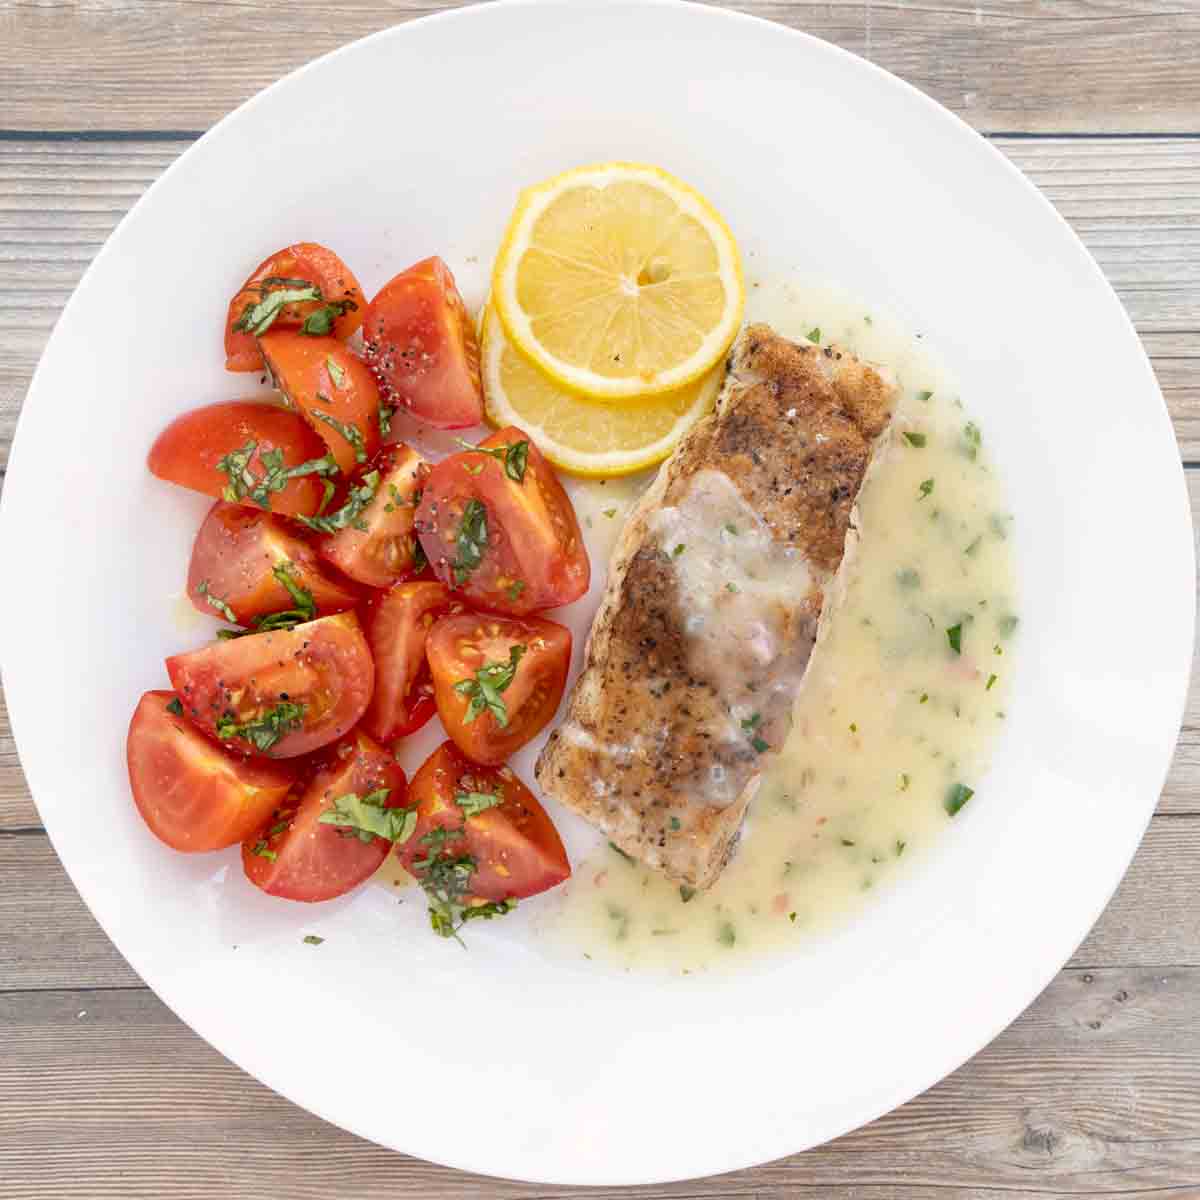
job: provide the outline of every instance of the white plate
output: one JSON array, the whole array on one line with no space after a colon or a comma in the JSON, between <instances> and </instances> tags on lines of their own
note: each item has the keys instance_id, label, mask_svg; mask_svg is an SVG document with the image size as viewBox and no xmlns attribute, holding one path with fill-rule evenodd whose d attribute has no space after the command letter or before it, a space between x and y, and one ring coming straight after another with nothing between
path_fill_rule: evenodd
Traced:
<instances>
[{"instance_id":1,"label":"white plate","mask_svg":"<svg viewBox=\"0 0 1200 1200\"><path fill-rule=\"evenodd\" d=\"M1091 927L1129 862L1156 800L1176 736L1190 663L1194 573L1188 507L1171 427L1145 356L1118 301L1077 239L1030 184L980 137L920 93L854 56L773 25L711 9L667 4L487 5L401 26L296 71L226 119L169 169L109 239L59 321L26 402L2 500L5 575L48 581L33 612L22 588L0 594L6 688L24 767L47 829L75 884L115 944L168 1005L223 1053L293 1101L376 1142L458 1167L536 1181L627 1184L723 1172L804 1149L874 1118L940 1079L996 1035L1043 987ZM151 479L142 465L151 438L177 412L240 391L221 366L219 330L231 284L270 247L309 237L337 247L370 291L394 271L435 250L458 266L491 252L518 187L569 166L614 156L663 164L711 196L756 264L834 281L920 328L956 372L1005 474L1017 525L1024 645L1007 728L982 804L973 804L923 863L847 930L781 963L732 979L615 977L556 965L526 948L520 925L474 930L468 954L421 931L420 914L372 889L320 910L274 903L240 882L236 855L181 857L153 841L130 804L122 757L126 722L141 690L162 684L161 655L201 638L178 630L165 597L179 589L202 500ZM328 938L318 950L299 941L311 929Z\"/></svg>"}]
</instances>

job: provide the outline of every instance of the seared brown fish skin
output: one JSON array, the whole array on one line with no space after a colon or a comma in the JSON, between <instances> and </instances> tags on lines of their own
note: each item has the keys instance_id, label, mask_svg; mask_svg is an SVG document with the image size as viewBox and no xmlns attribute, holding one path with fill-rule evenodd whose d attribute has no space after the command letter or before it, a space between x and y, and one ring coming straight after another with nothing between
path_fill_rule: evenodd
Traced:
<instances>
[{"instance_id":1,"label":"seared brown fish skin","mask_svg":"<svg viewBox=\"0 0 1200 1200\"><path fill-rule=\"evenodd\" d=\"M792 706L814 645L826 589L842 562L859 489L892 418L896 389L879 371L842 350L793 344L762 324L745 329L730 357L730 372L716 410L685 438L631 514L614 551L606 592L589 636L583 671L572 692L564 721L552 734L535 768L542 789L598 826L621 850L685 884L707 888L724 867L766 762L788 735Z\"/></svg>"}]
</instances>

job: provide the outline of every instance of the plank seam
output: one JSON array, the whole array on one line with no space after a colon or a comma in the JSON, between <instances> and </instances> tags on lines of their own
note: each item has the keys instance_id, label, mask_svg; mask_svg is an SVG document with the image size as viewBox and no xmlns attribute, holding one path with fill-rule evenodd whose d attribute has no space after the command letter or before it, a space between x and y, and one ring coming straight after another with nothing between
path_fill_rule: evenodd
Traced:
<instances>
[{"instance_id":1,"label":"plank seam","mask_svg":"<svg viewBox=\"0 0 1200 1200\"><path fill-rule=\"evenodd\" d=\"M97 143L196 141L206 130L170 129L136 130L131 129L53 130L0 129L0 142L70 142ZM1106 131L1102 130L1030 131L1000 129L978 131L984 138L998 140L1043 141L1064 140L1126 141L1143 140L1166 141L1200 141L1200 131Z\"/></svg>"}]
</instances>

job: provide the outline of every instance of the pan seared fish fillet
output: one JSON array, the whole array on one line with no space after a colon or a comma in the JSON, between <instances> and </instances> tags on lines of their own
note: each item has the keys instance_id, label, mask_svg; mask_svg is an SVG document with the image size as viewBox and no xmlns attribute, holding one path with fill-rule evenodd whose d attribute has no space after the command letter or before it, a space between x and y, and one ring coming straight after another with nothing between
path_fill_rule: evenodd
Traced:
<instances>
[{"instance_id":1,"label":"pan seared fish fillet","mask_svg":"<svg viewBox=\"0 0 1200 1200\"><path fill-rule=\"evenodd\" d=\"M788 735L795 700L814 645L826 592L842 562L861 484L890 427L896 388L881 372L842 350L791 343L763 324L746 329L731 353L729 374L715 412L684 439L629 517L613 554L607 588L589 637L583 671L572 691L564 720L542 751L535 771L541 788L600 828L622 851L690 886L708 887L720 876L766 764Z\"/></svg>"}]
</instances>

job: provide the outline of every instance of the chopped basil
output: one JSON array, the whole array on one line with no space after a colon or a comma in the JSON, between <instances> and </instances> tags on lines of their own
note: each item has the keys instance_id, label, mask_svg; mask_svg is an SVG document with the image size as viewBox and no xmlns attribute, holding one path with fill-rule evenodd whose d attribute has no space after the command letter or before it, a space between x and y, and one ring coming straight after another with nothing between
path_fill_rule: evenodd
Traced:
<instances>
[{"instance_id":1,"label":"chopped basil","mask_svg":"<svg viewBox=\"0 0 1200 1200\"><path fill-rule=\"evenodd\" d=\"M681 828L681 823L679 818L673 815L669 820L669 826L672 831L679 831Z\"/></svg>"},{"instance_id":2,"label":"chopped basil","mask_svg":"<svg viewBox=\"0 0 1200 1200\"><path fill-rule=\"evenodd\" d=\"M961 655L962 625L961 620L960 622L946 629L946 634L949 645L955 654Z\"/></svg>"},{"instance_id":3,"label":"chopped basil","mask_svg":"<svg viewBox=\"0 0 1200 1200\"><path fill-rule=\"evenodd\" d=\"M353 424L345 423L324 412L313 410L309 415L334 429L353 449L356 463L365 463L367 457L364 438L362 432Z\"/></svg>"},{"instance_id":4,"label":"chopped basil","mask_svg":"<svg viewBox=\"0 0 1200 1200\"><path fill-rule=\"evenodd\" d=\"M761 723L761 714L756 712L748 718L744 719L740 722L743 731L749 732L755 729Z\"/></svg>"},{"instance_id":5,"label":"chopped basil","mask_svg":"<svg viewBox=\"0 0 1200 1200\"><path fill-rule=\"evenodd\" d=\"M317 946L323 944L325 939L317 935L307 934L302 940L304 944Z\"/></svg>"},{"instance_id":6,"label":"chopped basil","mask_svg":"<svg viewBox=\"0 0 1200 1200\"><path fill-rule=\"evenodd\" d=\"M995 673L990 674L985 687L985 691L990 691L997 681L998 677Z\"/></svg>"},{"instance_id":7,"label":"chopped basil","mask_svg":"<svg viewBox=\"0 0 1200 1200\"><path fill-rule=\"evenodd\" d=\"M726 583L726 589L731 593L736 594L740 593L741 589L735 582L730 581Z\"/></svg>"},{"instance_id":8,"label":"chopped basil","mask_svg":"<svg viewBox=\"0 0 1200 1200\"><path fill-rule=\"evenodd\" d=\"M470 855L452 853L449 843L456 842L464 836L461 829L437 828L421 838L421 844L427 847L426 857L412 861L411 869L418 879L426 895L431 928L439 936L458 940L458 932L468 920L493 918L507 914L517 907L516 899L507 899L477 904L469 903L470 880L478 865Z\"/></svg>"},{"instance_id":9,"label":"chopped basil","mask_svg":"<svg viewBox=\"0 0 1200 1200\"><path fill-rule=\"evenodd\" d=\"M300 328L302 334L310 336L327 336L332 332L336 319L348 311L356 309L357 305L353 301L331 301L307 315Z\"/></svg>"},{"instance_id":10,"label":"chopped basil","mask_svg":"<svg viewBox=\"0 0 1200 1200\"><path fill-rule=\"evenodd\" d=\"M238 624L238 618L228 603L211 592L207 580L202 580L197 586L197 593L205 598L206 602L226 620L234 624Z\"/></svg>"},{"instance_id":11,"label":"chopped basil","mask_svg":"<svg viewBox=\"0 0 1200 1200\"><path fill-rule=\"evenodd\" d=\"M508 662L489 662L475 671L473 679L461 679L454 684L454 690L470 699L463 719L464 724L472 723L484 710L491 712L499 728L506 728L508 724L508 712L500 694L510 685L516 673L518 665L527 648L523 643L510 647Z\"/></svg>"},{"instance_id":12,"label":"chopped basil","mask_svg":"<svg viewBox=\"0 0 1200 1200\"><path fill-rule=\"evenodd\" d=\"M529 440L523 440L502 446L488 447L474 445L462 439L457 439L459 445L469 451L487 454L503 464L506 475L515 482L522 483L526 472L530 445Z\"/></svg>"},{"instance_id":13,"label":"chopped basil","mask_svg":"<svg viewBox=\"0 0 1200 1200\"><path fill-rule=\"evenodd\" d=\"M974 795L973 789L961 783L956 783L949 788L944 799L944 806L948 814L952 816L956 815Z\"/></svg>"},{"instance_id":14,"label":"chopped basil","mask_svg":"<svg viewBox=\"0 0 1200 1200\"><path fill-rule=\"evenodd\" d=\"M356 793L348 793L334 799L331 808L319 816L319 823L336 826L347 831L347 836L357 836L360 841L368 844L378 836L399 845L407 842L415 831L417 823L417 813L415 809L384 807L391 789L383 787L361 797Z\"/></svg>"},{"instance_id":15,"label":"chopped basil","mask_svg":"<svg viewBox=\"0 0 1200 1200\"><path fill-rule=\"evenodd\" d=\"M934 490L935 482L932 477L921 482L919 486L920 495L918 500L923 500L929 496Z\"/></svg>"},{"instance_id":16,"label":"chopped basil","mask_svg":"<svg viewBox=\"0 0 1200 1200\"><path fill-rule=\"evenodd\" d=\"M249 742L259 752L266 753L287 733L301 725L305 712L305 706L291 701L282 701L273 708L246 722L238 722L234 714L228 711L216 721L216 734L219 741L239 739Z\"/></svg>"},{"instance_id":17,"label":"chopped basil","mask_svg":"<svg viewBox=\"0 0 1200 1200\"><path fill-rule=\"evenodd\" d=\"M924 448L927 444L927 436L923 433L904 431L903 437L911 447L918 448Z\"/></svg>"},{"instance_id":18,"label":"chopped basil","mask_svg":"<svg viewBox=\"0 0 1200 1200\"><path fill-rule=\"evenodd\" d=\"M931 398L934 392L926 390L917 392L918 399L922 402L928 402Z\"/></svg>"},{"instance_id":19,"label":"chopped basil","mask_svg":"<svg viewBox=\"0 0 1200 1200\"><path fill-rule=\"evenodd\" d=\"M725 523L724 530L734 536L738 536L739 532L737 526L732 523Z\"/></svg>"},{"instance_id":20,"label":"chopped basil","mask_svg":"<svg viewBox=\"0 0 1200 1200\"><path fill-rule=\"evenodd\" d=\"M262 452L259 459L264 474L256 477L248 467L258 447L257 441L250 440L237 450L231 451L217 462L216 469L228 476L229 482L222 490L222 499L233 504L247 498L263 509L270 509L270 494L282 491L292 479L312 474L327 477L341 473L335 459L329 454L288 468L284 468L284 452L278 448Z\"/></svg>"},{"instance_id":21,"label":"chopped basil","mask_svg":"<svg viewBox=\"0 0 1200 1200\"><path fill-rule=\"evenodd\" d=\"M686 549L686 543L680 543L675 545L672 552L672 557L678 557L684 553Z\"/></svg>"},{"instance_id":22,"label":"chopped basil","mask_svg":"<svg viewBox=\"0 0 1200 1200\"><path fill-rule=\"evenodd\" d=\"M522 580L515 580L506 590L509 600L514 603L518 601L526 587L526 583Z\"/></svg>"},{"instance_id":23,"label":"chopped basil","mask_svg":"<svg viewBox=\"0 0 1200 1200\"><path fill-rule=\"evenodd\" d=\"M679 885L679 891L681 902L686 903L690 902L696 894L697 890L696 888L686 884Z\"/></svg>"},{"instance_id":24,"label":"chopped basil","mask_svg":"<svg viewBox=\"0 0 1200 1200\"><path fill-rule=\"evenodd\" d=\"M263 632L275 629L286 629L315 619L317 611L312 592L298 583L293 574L293 564L288 560L275 565L272 569L272 575L285 589L295 604L295 608L255 618L253 623L258 631Z\"/></svg>"},{"instance_id":25,"label":"chopped basil","mask_svg":"<svg viewBox=\"0 0 1200 1200\"><path fill-rule=\"evenodd\" d=\"M412 559L412 565L411 569L414 574L422 573L428 564L428 560L423 546L419 539L415 539L413 544Z\"/></svg>"},{"instance_id":26,"label":"chopped basil","mask_svg":"<svg viewBox=\"0 0 1200 1200\"><path fill-rule=\"evenodd\" d=\"M810 343L819 344L821 340L821 331L819 327L815 327L809 331L806 336Z\"/></svg>"},{"instance_id":27,"label":"chopped basil","mask_svg":"<svg viewBox=\"0 0 1200 1200\"><path fill-rule=\"evenodd\" d=\"M900 791L907 791L911 783L911 777L906 773L901 773L900 778Z\"/></svg>"},{"instance_id":28,"label":"chopped basil","mask_svg":"<svg viewBox=\"0 0 1200 1200\"><path fill-rule=\"evenodd\" d=\"M843 837L840 839L842 847L855 847L857 842Z\"/></svg>"},{"instance_id":29,"label":"chopped basil","mask_svg":"<svg viewBox=\"0 0 1200 1200\"><path fill-rule=\"evenodd\" d=\"M380 480L380 475L378 469L363 475L360 485L350 487L346 502L340 509L326 516L310 517L297 515L297 519L310 528L319 532L331 533L350 527L366 532L368 526L361 519L361 514L375 496Z\"/></svg>"},{"instance_id":30,"label":"chopped basil","mask_svg":"<svg viewBox=\"0 0 1200 1200\"><path fill-rule=\"evenodd\" d=\"M391 431L391 421L396 411L395 407L382 400L381 400L378 407L378 424L382 438L389 438Z\"/></svg>"},{"instance_id":31,"label":"chopped basil","mask_svg":"<svg viewBox=\"0 0 1200 1200\"><path fill-rule=\"evenodd\" d=\"M265 290L268 280L264 280L261 286L263 290L262 298L255 304L248 304L240 317L233 325L233 331L247 332L257 337L267 331L285 307L294 303L319 301L323 298L320 288L307 283L302 286L282 287L269 291ZM303 281L285 281L291 283L300 283Z\"/></svg>"},{"instance_id":32,"label":"chopped basil","mask_svg":"<svg viewBox=\"0 0 1200 1200\"><path fill-rule=\"evenodd\" d=\"M469 474L473 476L477 476L481 474L484 468L484 464L480 463L463 463L463 469Z\"/></svg>"},{"instance_id":33,"label":"chopped basil","mask_svg":"<svg viewBox=\"0 0 1200 1200\"><path fill-rule=\"evenodd\" d=\"M455 542L457 550L456 559L453 565L453 575L456 586L461 587L467 580L470 574L481 564L488 545L487 511L483 503L477 499L471 498L465 505Z\"/></svg>"},{"instance_id":34,"label":"chopped basil","mask_svg":"<svg viewBox=\"0 0 1200 1200\"><path fill-rule=\"evenodd\" d=\"M454 802L462 811L465 817L472 817L480 814L503 803L504 797L502 788L498 786L494 793L485 793L476 791L456 792L454 796Z\"/></svg>"},{"instance_id":35,"label":"chopped basil","mask_svg":"<svg viewBox=\"0 0 1200 1200\"><path fill-rule=\"evenodd\" d=\"M338 389L344 388L346 383L346 371L330 356L326 356L326 367L331 380Z\"/></svg>"},{"instance_id":36,"label":"chopped basil","mask_svg":"<svg viewBox=\"0 0 1200 1200\"><path fill-rule=\"evenodd\" d=\"M751 744L757 753L763 753L770 749L769 744L760 736L756 736L751 739Z\"/></svg>"},{"instance_id":37,"label":"chopped basil","mask_svg":"<svg viewBox=\"0 0 1200 1200\"><path fill-rule=\"evenodd\" d=\"M902 840L897 840L895 843L895 853L897 857L902 855L906 847L906 842Z\"/></svg>"},{"instance_id":38,"label":"chopped basil","mask_svg":"<svg viewBox=\"0 0 1200 1200\"><path fill-rule=\"evenodd\" d=\"M924 704L928 702L929 698L928 693L922 693L919 699L919 704Z\"/></svg>"},{"instance_id":39,"label":"chopped basil","mask_svg":"<svg viewBox=\"0 0 1200 1200\"><path fill-rule=\"evenodd\" d=\"M277 853L269 849L266 840L260 838L251 849L251 853L268 861L273 862L277 860Z\"/></svg>"},{"instance_id":40,"label":"chopped basil","mask_svg":"<svg viewBox=\"0 0 1200 1200\"><path fill-rule=\"evenodd\" d=\"M166 706L166 710L176 716L183 716L183 707L178 697L174 697Z\"/></svg>"},{"instance_id":41,"label":"chopped basil","mask_svg":"<svg viewBox=\"0 0 1200 1200\"><path fill-rule=\"evenodd\" d=\"M611 519L615 516L617 512L617 508L610 508L603 510L603 515L607 518Z\"/></svg>"}]
</instances>

